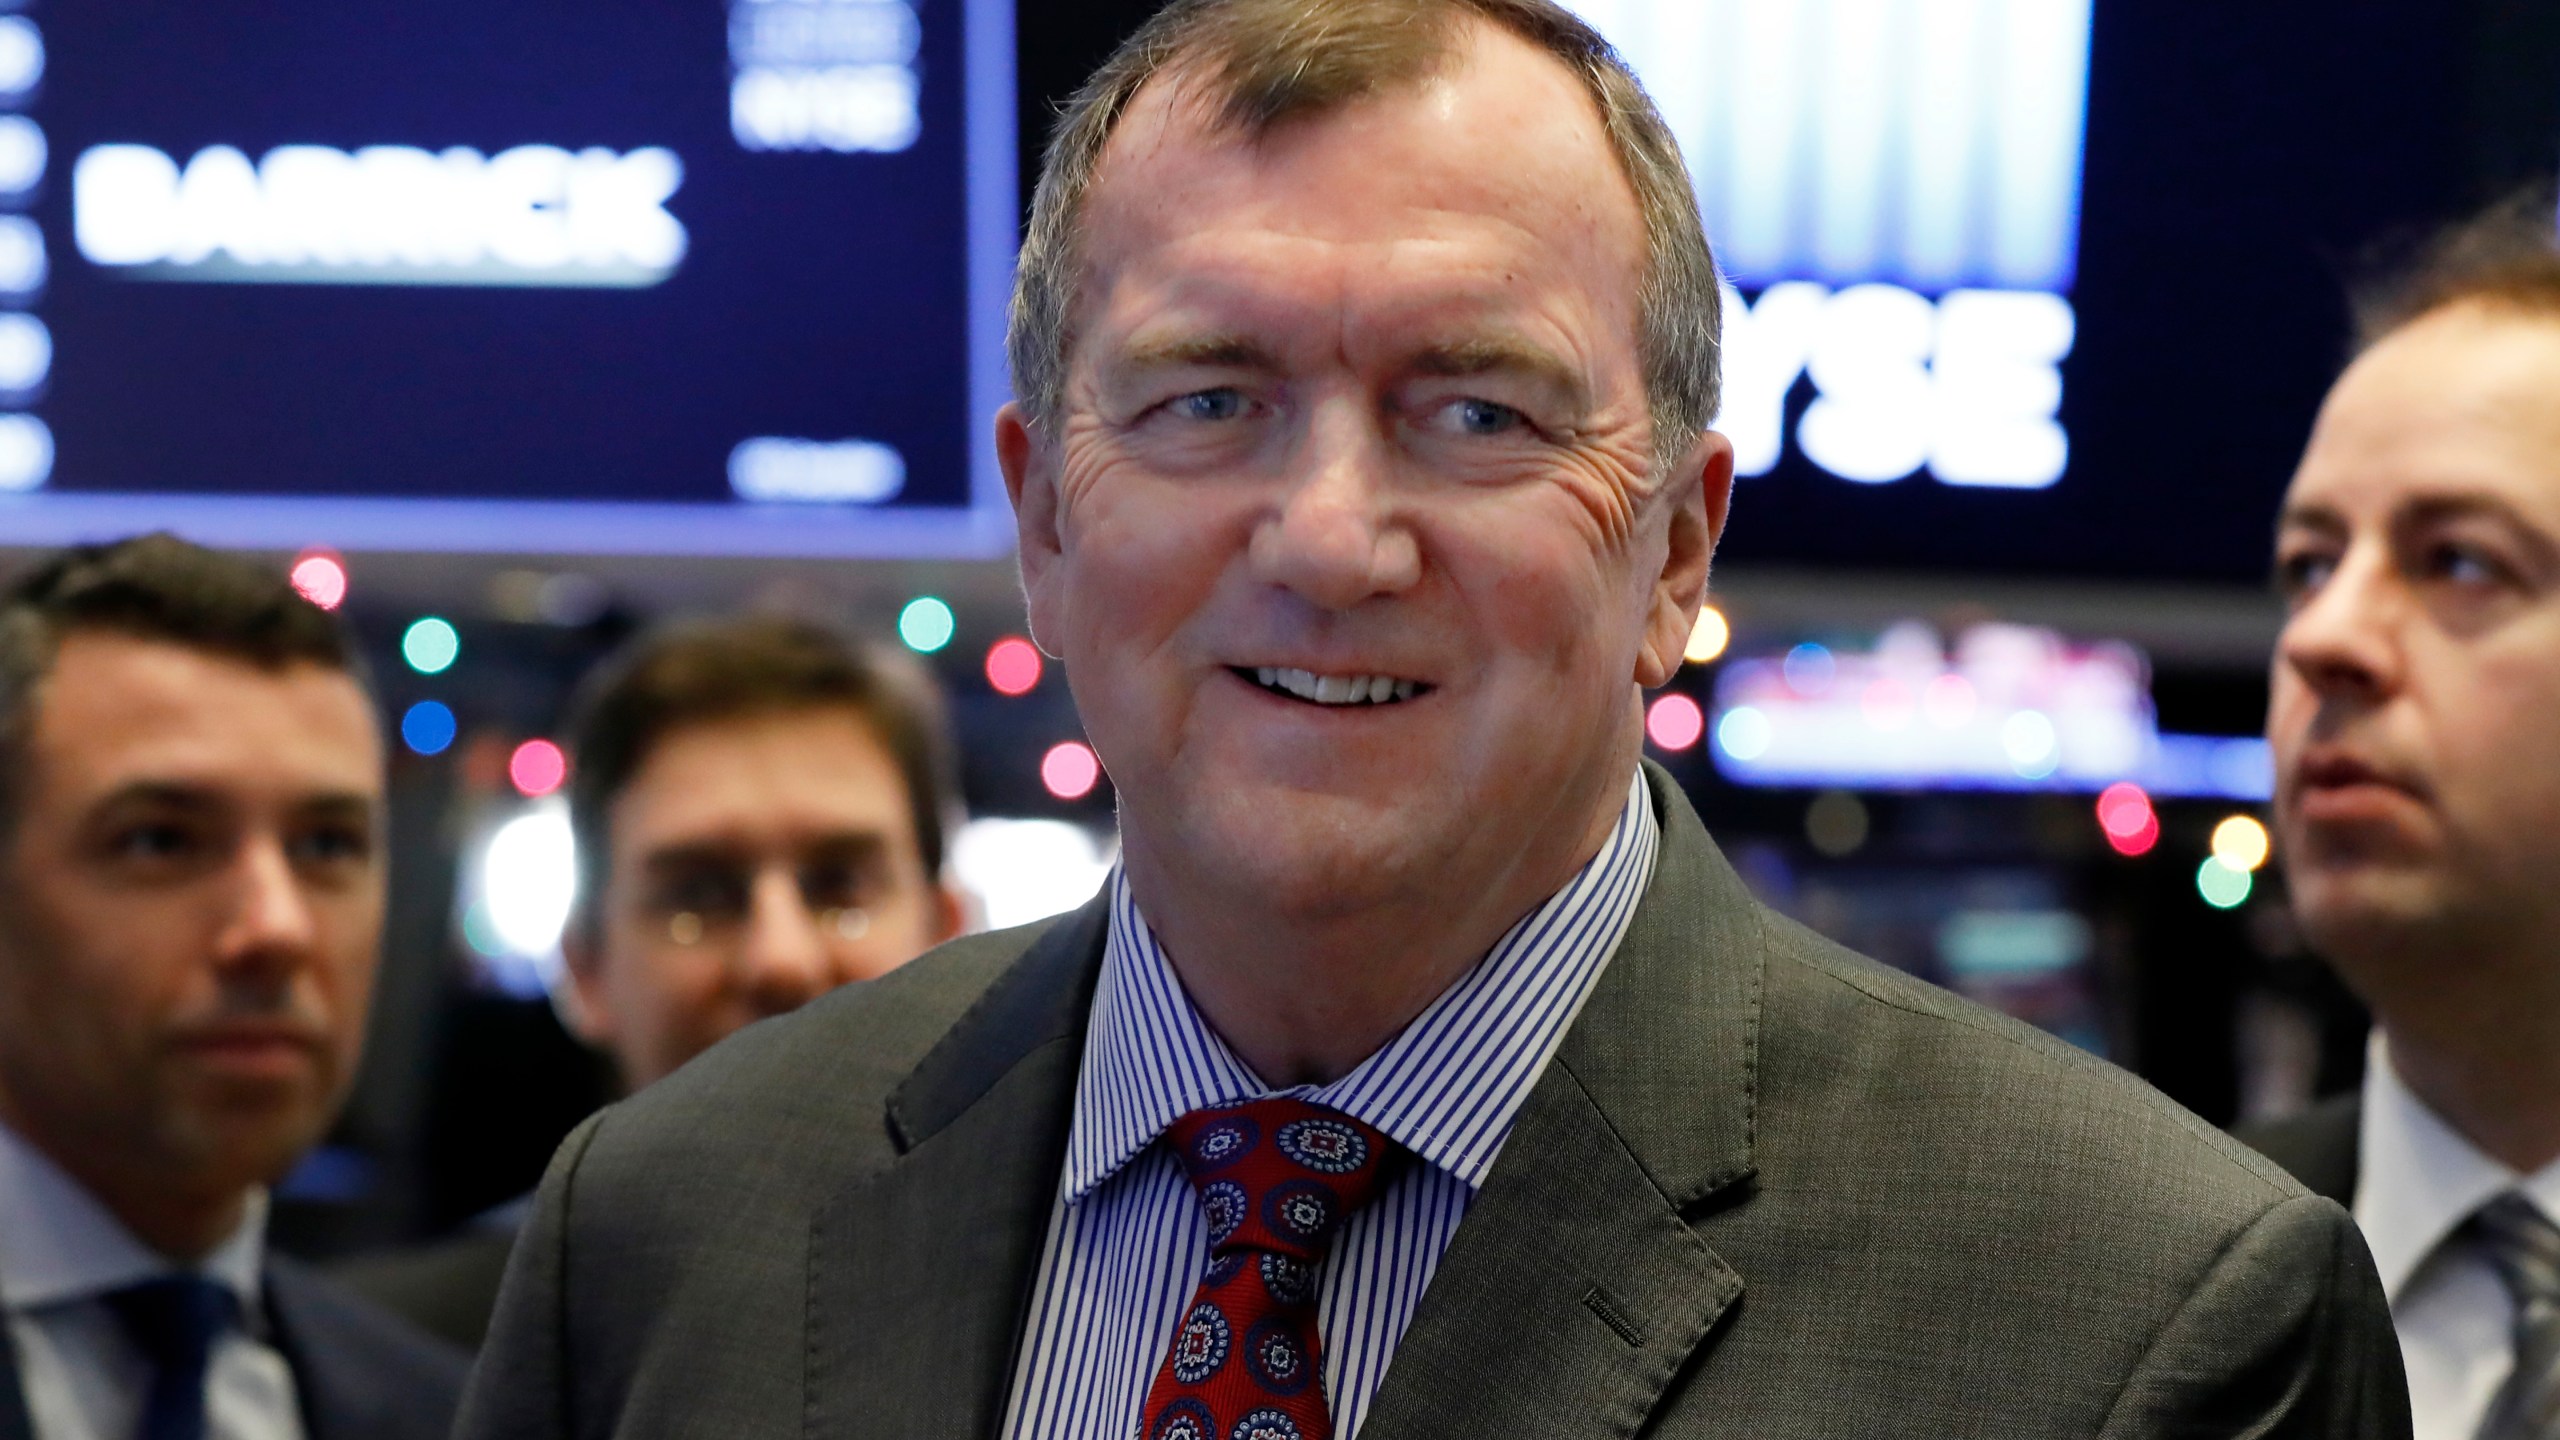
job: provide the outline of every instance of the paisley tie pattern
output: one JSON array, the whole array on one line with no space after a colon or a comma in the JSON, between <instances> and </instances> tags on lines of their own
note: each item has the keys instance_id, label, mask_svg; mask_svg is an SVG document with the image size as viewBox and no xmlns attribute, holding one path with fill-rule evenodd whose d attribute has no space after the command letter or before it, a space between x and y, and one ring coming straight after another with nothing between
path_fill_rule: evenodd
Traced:
<instances>
[{"instance_id":1,"label":"paisley tie pattern","mask_svg":"<svg viewBox=\"0 0 2560 1440\"><path fill-rule=\"evenodd\" d=\"M1190 1113L1173 1122L1166 1133L1201 1203L1211 1239L1208 1267L1148 1393L1142 1440L1329 1440L1334 1432L1323 1386L1315 1310L1316 1274L1341 1223L1380 1189L1395 1147L1383 1134L1342 1112L1298 1099L1271 1098Z\"/></svg>"}]
</instances>

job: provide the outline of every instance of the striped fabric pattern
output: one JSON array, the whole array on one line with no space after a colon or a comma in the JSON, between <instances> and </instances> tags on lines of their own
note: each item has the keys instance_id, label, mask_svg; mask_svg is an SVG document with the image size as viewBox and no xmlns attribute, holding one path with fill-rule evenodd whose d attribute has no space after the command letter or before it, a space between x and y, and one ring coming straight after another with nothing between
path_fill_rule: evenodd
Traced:
<instances>
[{"instance_id":1,"label":"striped fabric pattern","mask_svg":"<svg viewBox=\"0 0 2560 1440\"><path fill-rule=\"evenodd\" d=\"M1196 1012L1118 872L1111 879L1111 923L1087 1035L1059 1198L1053 1210L1003 1433L1010 1440L1128 1440L1137 1433L1144 1397L1207 1263L1207 1225L1188 1179L1158 1136L1187 1111L1279 1093L1340 1109L1388 1135L1418 1158L1346 1224L1318 1281L1317 1326L1337 1436L1353 1437L1444 1251L1505 1142L1518 1111L1614 952L1650 879L1660 833L1640 774L1598 855L1380 1052L1332 1084L1270 1091Z\"/></svg>"},{"instance_id":2,"label":"striped fabric pattern","mask_svg":"<svg viewBox=\"0 0 2560 1440\"><path fill-rule=\"evenodd\" d=\"M2493 1402L2479 1432L2480 1440L2560 1440L2560 1229L2524 1193L2511 1191L2489 1202L2475 1215L2470 1228L2515 1302L2515 1367Z\"/></svg>"}]
</instances>

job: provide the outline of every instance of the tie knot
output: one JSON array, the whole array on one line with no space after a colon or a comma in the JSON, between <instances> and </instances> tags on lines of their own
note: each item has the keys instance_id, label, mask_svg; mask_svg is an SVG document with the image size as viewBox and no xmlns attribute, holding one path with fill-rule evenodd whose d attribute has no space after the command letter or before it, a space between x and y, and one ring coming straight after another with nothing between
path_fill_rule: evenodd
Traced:
<instances>
[{"instance_id":1,"label":"tie knot","mask_svg":"<svg viewBox=\"0 0 2560 1440\"><path fill-rule=\"evenodd\" d=\"M1175 1121L1166 1132L1204 1207L1213 1254L1239 1248L1275 1253L1311 1263L1320 1260L1342 1221L1376 1194L1395 1146L1384 1134L1345 1113L1307 1101L1276 1097L1193 1112Z\"/></svg>"},{"instance_id":2,"label":"tie knot","mask_svg":"<svg viewBox=\"0 0 2560 1440\"><path fill-rule=\"evenodd\" d=\"M2560 1228L2521 1192L2510 1191L2485 1204L2473 1217L2469 1225L2479 1245L2522 1309L2543 1306L2560 1308Z\"/></svg>"},{"instance_id":3,"label":"tie knot","mask_svg":"<svg viewBox=\"0 0 2560 1440\"><path fill-rule=\"evenodd\" d=\"M198 1275L167 1275L110 1292L102 1298L137 1348L162 1372L200 1372L220 1335L238 1319L238 1299L228 1287Z\"/></svg>"}]
</instances>

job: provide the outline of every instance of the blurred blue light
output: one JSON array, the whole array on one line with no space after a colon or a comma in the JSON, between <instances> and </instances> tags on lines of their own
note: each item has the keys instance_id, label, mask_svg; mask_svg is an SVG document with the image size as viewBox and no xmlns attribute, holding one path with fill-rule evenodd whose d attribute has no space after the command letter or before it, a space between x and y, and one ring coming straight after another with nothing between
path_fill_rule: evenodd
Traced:
<instances>
[{"instance_id":1,"label":"blurred blue light","mask_svg":"<svg viewBox=\"0 0 2560 1440\"><path fill-rule=\"evenodd\" d=\"M1717 725L1717 746L1732 759L1745 762L1756 759L1767 750L1771 736L1771 727L1767 716L1756 708L1745 706L1730 710Z\"/></svg>"},{"instance_id":2,"label":"blurred blue light","mask_svg":"<svg viewBox=\"0 0 2560 1440\"><path fill-rule=\"evenodd\" d=\"M1832 652L1821 644L1806 643L1797 645L1788 651L1783 661L1783 673L1788 684L1800 694L1818 696L1828 691L1836 676L1837 664Z\"/></svg>"},{"instance_id":3,"label":"blurred blue light","mask_svg":"<svg viewBox=\"0 0 2560 1440\"><path fill-rule=\"evenodd\" d=\"M956 619L949 605L937 597L923 596L910 601L901 611L897 624L901 638L914 651L929 654L939 651L949 644L956 631Z\"/></svg>"},{"instance_id":4,"label":"blurred blue light","mask_svg":"<svg viewBox=\"0 0 2560 1440\"><path fill-rule=\"evenodd\" d=\"M451 667L459 657L460 639L455 627L440 617L428 616L418 620L408 627L402 641L403 658L413 670L423 674L438 674Z\"/></svg>"},{"instance_id":5,"label":"blurred blue light","mask_svg":"<svg viewBox=\"0 0 2560 1440\"><path fill-rule=\"evenodd\" d=\"M441 701L427 700L412 705L402 717L400 728L403 741L415 753L425 756L440 754L452 745L458 733L458 723L453 711Z\"/></svg>"}]
</instances>

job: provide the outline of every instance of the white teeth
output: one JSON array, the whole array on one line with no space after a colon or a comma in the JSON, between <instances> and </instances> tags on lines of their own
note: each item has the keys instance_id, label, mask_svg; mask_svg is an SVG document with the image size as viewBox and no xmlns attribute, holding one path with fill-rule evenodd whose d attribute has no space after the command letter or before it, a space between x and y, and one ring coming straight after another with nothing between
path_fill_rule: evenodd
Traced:
<instances>
[{"instance_id":1,"label":"white teeth","mask_svg":"<svg viewBox=\"0 0 2560 1440\"><path fill-rule=\"evenodd\" d=\"M1321 675L1302 669L1258 667L1253 674L1260 685L1324 705L1380 704L1413 699L1422 689L1420 683L1382 675L1337 676Z\"/></svg>"}]
</instances>

